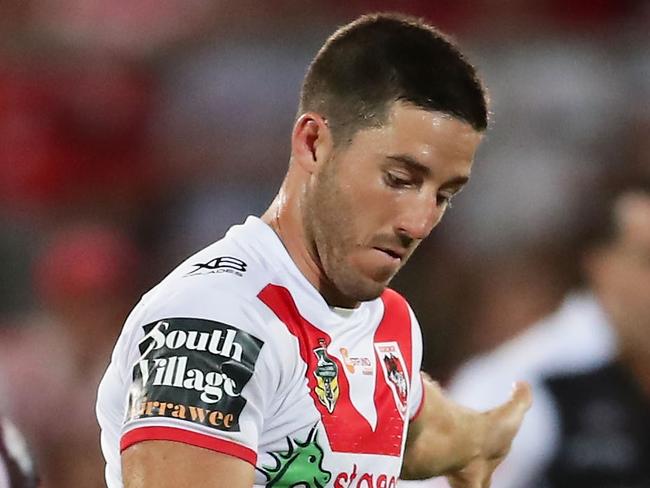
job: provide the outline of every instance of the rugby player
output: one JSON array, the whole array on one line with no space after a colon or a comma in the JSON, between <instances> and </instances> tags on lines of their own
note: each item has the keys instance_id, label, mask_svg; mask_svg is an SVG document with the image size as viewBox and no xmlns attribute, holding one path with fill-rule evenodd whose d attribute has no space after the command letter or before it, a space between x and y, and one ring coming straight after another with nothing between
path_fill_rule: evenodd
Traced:
<instances>
[{"instance_id":1,"label":"rugby player","mask_svg":"<svg viewBox=\"0 0 650 488\"><path fill-rule=\"evenodd\" d=\"M318 52L305 77L291 140L291 154L287 174L276 198L261 218L253 217L230 229L224 238L186 260L142 299L128 318L100 388L97 407L109 488L291 486L393 488L399 477L415 479L447 474L453 488L488 487L493 469L503 459L531 401L529 386L517 383L510 399L494 410L479 413L450 402L436 383L420 373L422 342L418 323L406 300L386 286L441 219L451 200L468 182L474 157L489 122L486 95L474 68L448 38L420 20L395 15L367 15L337 30Z\"/></svg>"}]
</instances>

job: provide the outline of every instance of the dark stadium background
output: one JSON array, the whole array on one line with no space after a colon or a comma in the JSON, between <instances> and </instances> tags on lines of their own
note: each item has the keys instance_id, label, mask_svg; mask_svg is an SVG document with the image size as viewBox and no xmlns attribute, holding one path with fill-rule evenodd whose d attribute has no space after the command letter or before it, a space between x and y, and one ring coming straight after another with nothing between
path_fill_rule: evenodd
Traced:
<instances>
[{"instance_id":1,"label":"dark stadium background","mask_svg":"<svg viewBox=\"0 0 650 488\"><path fill-rule=\"evenodd\" d=\"M441 225L394 283L416 308L425 333L425 369L442 381L469 355L490 348L554 308L567 289L578 282L576 251L583 226L598 218L589 211L604 186L635 172L650 172L650 3L630 0L326 1L306 0L114 0L8 0L0 3L0 411L10 415L26 435L45 478L45 488L102 486L102 465L93 410L95 389L123 320L140 295L187 255L219 237L228 226L263 211L281 182L289 151L289 138L301 78L311 57L332 29L361 13L377 10L396 10L423 16L459 39L485 78L492 100L492 125L477 161L472 181Z\"/></svg>"}]
</instances>

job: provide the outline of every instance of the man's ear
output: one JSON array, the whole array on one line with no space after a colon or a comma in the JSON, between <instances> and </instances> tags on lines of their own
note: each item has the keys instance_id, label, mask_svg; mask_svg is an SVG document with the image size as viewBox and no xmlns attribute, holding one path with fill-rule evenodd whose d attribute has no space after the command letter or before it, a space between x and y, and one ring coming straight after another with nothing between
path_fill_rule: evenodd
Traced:
<instances>
[{"instance_id":1,"label":"man's ear","mask_svg":"<svg viewBox=\"0 0 650 488\"><path fill-rule=\"evenodd\" d=\"M294 125L292 135L292 150L291 159L309 173L313 173L317 171L323 163L328 160L333 149L333 142L330 128L328 127L327 122L322 116L314 112L306 112L297 119Z\"/></svg>"}]
</instances>

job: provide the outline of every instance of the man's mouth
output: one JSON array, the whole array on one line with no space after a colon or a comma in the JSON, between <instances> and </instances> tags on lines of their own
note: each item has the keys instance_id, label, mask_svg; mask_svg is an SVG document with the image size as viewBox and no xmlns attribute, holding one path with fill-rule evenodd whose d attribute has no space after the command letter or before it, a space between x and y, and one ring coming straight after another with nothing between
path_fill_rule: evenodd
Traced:
<instances>
[{"instance_id":1,"label":"man's mouth","mask_svg":"<svg viewBox=\"0 0 650 488\"><path fill-rule=\"evenodd\" d=\"M374 249L378 250L388 255L389 256L394 259L402 260L404 253L394 249L383 247L374 247Z\"/></svg>"}]
</instances>

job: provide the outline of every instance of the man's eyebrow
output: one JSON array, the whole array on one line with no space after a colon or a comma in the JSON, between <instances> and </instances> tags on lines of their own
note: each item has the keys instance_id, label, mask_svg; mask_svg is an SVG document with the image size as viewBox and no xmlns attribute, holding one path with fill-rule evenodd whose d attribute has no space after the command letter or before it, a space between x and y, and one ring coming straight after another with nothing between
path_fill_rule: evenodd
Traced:
<instances>
[{"instance_id":1,"label":"man's eyebrow","mask_svg":"<svg viewBox=\"0 0 650 488\"><path fill-rule=\"evenodd\" d=\"M460 190L469 180L469 176L458 176L446 182L442 185L442 188L457 188Z\"/></svg>"},{"instance_id":2,"label":"man's eyebrow","mask_svg":"<svg viewBox=\"0 0 650 488\"><path fill-rule=\"evenodd\" d=\"M431 169L427 166L421 163L409 155L401 154L395 155L388 155L387 159L399 162L416 171L426 176L430 175ZM448 188L459 188L465 185L469 180L469 176L461 175L463 176L458 176L444 183L441 187Z\"/></svg>"},{"instance_id":3,"label":"man's eyebrow","mask_svg":"<svg viewBox=\"0 0 650 488\"><path fill-rule=\"evenodd\" d=\"M405 165L411 169L416 171L425 175L429 175L431 171L430 168L423 164L418 161L410 156L402 154L398 154L394 155L388 155L387 158L388 159L399 162Z\"/></svg>"}]
</instances>

